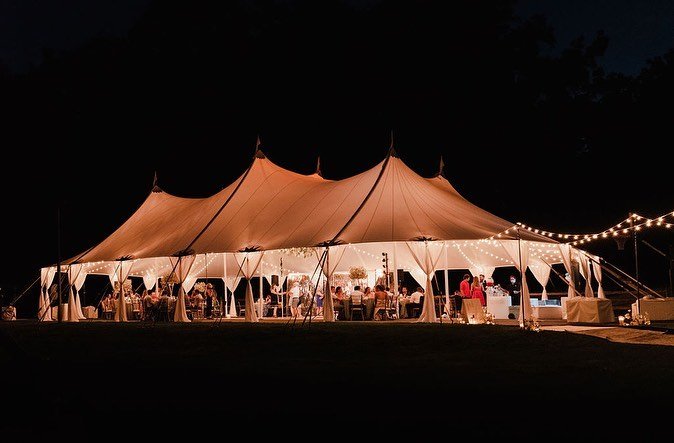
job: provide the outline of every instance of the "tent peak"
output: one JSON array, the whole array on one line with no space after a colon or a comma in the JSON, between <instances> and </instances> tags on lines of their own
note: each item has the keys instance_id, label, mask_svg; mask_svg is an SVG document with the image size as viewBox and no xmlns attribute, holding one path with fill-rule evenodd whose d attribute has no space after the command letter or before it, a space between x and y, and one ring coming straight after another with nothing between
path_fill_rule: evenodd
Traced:
<instances>
[{"instance_id":1,"label":"tent peak","mask_svg":"<svg viewBox=\"0 0 674 443\"><path fill-rule=\"evenodd\" d=\"M441 156L440 154L439 167L436 177L444 177L446 178L444 174L444 167L445 165L442 154Z\"/></svg>"},{"instance_id":2,"label":"tent peak","mask_svg":"<svg viewBox=\"0 0 674 443\"><path fill-rule=\"evenodd\" d=\"M154 175L152 188L151 192L155 193L162 192L164 191L159 187L158 183L158 179L157 172L155 169Z\"/></svg>"},{"instance_id":3,"label":"tent peak","mask_svg":"<svg viewBox=\"0 0 674 443\"><path fill-rule=\"evenodd\" d=\"M390 142L388 156L398 158L398 156L396 151L394 148L394 134L393 130L391 130L390 135Z\"/></svg>"},{"instance_id":4,"label":"tent peak","mask_svg":"<svg viewBox=\"0 0 674 443\"><path fill-rule=\"evenodd\" d=\"M321 159L318 155L317 162L315 173L317 175L320 177L323 177L321 167Z\"/></svg>"},{"instance_id":5,"label":"tent peak","mask_svg":"<svg viewBox=\"0 0 674 443\"><path fill-rule=\"evenodd\" d=\"M259 135L258 133L255 146L255 153L254 158L261 158L263 159L267 157L262 152L260 149L261 143L261 139Z\"/></svg>"}]
</instances>

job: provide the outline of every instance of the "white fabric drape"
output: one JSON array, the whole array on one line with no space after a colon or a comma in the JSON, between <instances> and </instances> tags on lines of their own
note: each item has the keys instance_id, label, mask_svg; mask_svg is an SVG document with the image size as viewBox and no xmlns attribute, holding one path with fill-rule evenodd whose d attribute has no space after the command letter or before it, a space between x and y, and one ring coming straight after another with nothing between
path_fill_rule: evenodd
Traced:
<instances>
[{"instance_id":1,"label":"white fabric drape","mask_svg":"<svg viewBox=\"0 0 674 443\"><path fill-rule=\"evenodd\" d=\"M222 280L225 284L225 303L227 303L227 288L232 292L228 308L230 317L236 317L236 300L234 297L234 292L240 281L242 280L237 268L237 275L233 276L227 275L227 254L224 254L223 262L224 266L223 272L224 276Z\"/></svg>"},{"instance_id":2,"label":"white fabric drape","mask_svg":"<svg viewBox=\"0 0 674 443\"><path fill-rule=\"evenodd\" d=\"M584 297L594 298L594 294L591 285L591 274L590 261L588 256L583 252L577 249L577 257L579 264L579 269L581 274L585 280L585 284Z\"/></svg>"},{"instance_id":3,"label":"white fabric drape","mask_svg":"<svg viewBox=\"0 0 674 443\"><path fill-rule=\"evenodd\" d=\"M418 268L411 268L409 271L410 274L417 283L419 287L425 287L426 281L426 275L424 271ZM432 279L433 279L435 275L433 273Z\"/></svg>"},{"instance_id":4,"label":"white fabric drape","mask_svg":"<svg viewBox=\"0 0 674 443\"><path fill-rule=\"evenodd\" d=\"M119 283L119 296L117 302L117 307L114 320L117 322L124 322L128 321L126 310L126 306L123 291L123 284L130 273L134 265L134 261L128 261L120 260L117 265L117 280Z\"/></svg>"},{"instance_id":5,"label":"white fabric drape","mask_svg":"<svg viewBox=\"0 0 674 443\"><path fill-rule=\"evenodd\" d=\"M326 283L326 289L323 300L323 318L324 322L334 322L334 306L331 293L330 292L330 284L331 278L341 261L346 250L346 246L334 246L328 249L328 258L323 262L322 269ZM322 255L316 251L316 254L320 261Z\"/></svg>"},{"instance_id":6,"label":"white fabric drape","mask_svg":"<svg viewBox=\"0 0 674 443\"><path fill-rule=\"evenodd\" d=\"M521 287L520 310L519 321L522 326L525 319L530 321L532 314L532 310L531 306L529 290L526 277L526 270L529 265L529 249L528 244L525 240L520 242L511 240L501 241L501 242L506 252L516 268L521 272Z\"/></svg>"},{"instance_id":7,"label":"white fabric drape","mask_svg":"<svg viewBox=\"0 0 674 443\"><path fill-rule=\"evenodd\" d=\"M157 276L156 272L149 272L149 271L143 275L143 283L145 287L145 289L149 291L150 290L156 285L157 280Z\"/></svg>"},{"instance_id":8,"label":"white fabric drape","mask_svg":"<svg viewBox=\"0 0 674 443\"><path fill-rule=\"evenodd\" d=\"M573 272L571 258L571 253L572 249L570 245L566 244L559 244L558 246L563 263L566 271L569 275L567 295L570 299L576 296L575 289L575 283L573 279Z\"/></svg>"},{"instance_id":9,"label":"white fabric drape","mask_svg":"<svg viewBox=\"0 0 674 443\"><path fill-rule=\"evenodd\" d=\"M238 276L234 277L227 277L227 281L225 283L227 287L232 293L235 291L239 284L242 278L241 276Z\"/></svg>"},{"instance_id":10,"label":"white fabric drape","mask_svg":"<svg viewBox=\"0 0 674 443\"><path fill-rule=\"evenodd\" d=\"M537 281L540 283L543 288L541 296L541 300L548 300L548 296L546 287L550 277L551 269L549 265L545 262L539 259L532 259L529 267Z\"/></svg>"},{"instance_id":11,"label":"white fabric drape","mask_svg":"<svg viewBox=\"0 0 674 443\"><path fill-rule=\"evenodd\" d=\"M196 284L197 278L196 276L189 275L191 276L186 277L186 278L182 285L183 289L186 294L190 292Z\"/></svg>"},{"instance_id":12,"label":"white fabric drape","mask_svg":"<svg viewBox=\"0 0 674 443\"><path fill-rule=\"evenodd\" d=\"M437 321L434 295L432 285L432 280L439 260L444 250L444 244L440 242L432 242L425 241L421 242L405 242L419 268L426 275L425 282L424 304L418 322L428 322L433 323Z\"/></svg>"},{"instance_id":13,"label":"white fabric drape","mask_svg":"<svg viewBox=\"0 0 674 443\"><path fill-rule=\"evenodd\" d=\"M594 274L594 276L598 284L598 291L597 289L598 298L606 298L602 285L602 271L600 261L600 257L596 256L592 262L592 267Z\"/></svg>"},{"instance_id":14,"label":"white fabric drape","mask_svg":"<svg viewBox=\"0 0 674 443\"><path fill-rule=\"evenodd\" d=\"M52 321L51 310L51 302L49 293L49 289L56 273L56 267L41 268L41 287L38 317L41 321Z\"/></svg>"},{"instance_id":15,"label":"white fabric drape","mask_svg":"<svg viewBox=\"0 0 674 443\"><path fill-rule=\"evenodd\" d=\"M174 314L174 322L191 322L187 315L185 300L185 290L183 285L188 278L194 262L196 258L196 255L189 255L191 256L172 257L170 258L172 269L174 269L174 273L179 285L178 297L176 302Z\"/></svg>"},{"instance_id":16,"label":"white fabric drape","mask_svg":"<svg viewBox=\"0 0 674 443\"><path fill-rule=\"evenodd\" d=\"M68 312L68 317L66 321L71 322L78 322L79 320L84 318L84 314L80 316L81 309L79 313L75 293L76 286L75 283L79 281L83 285L84 279L80 279L80 274L82 274L83 265L77 264L74 265L70 265L67 273L69 285Z\"/></svg>"},{"instance_id":17,"label":"white fabric drape","mask_svg":"<svg viewBox=\"0 0 674 443\"><path fill-rule=\"evenodd\" d=\"M259 322L258 317L255 311L251 281L252 276L255 274L261 262L264 252L247 252L243 253L235 253L234 256L247 281L245 300L245 322Z\"/></svg>"},{"instance_id":18,"label":"white fabric drape","mask_svg":"<svg viewBox=\"0 0 674 443\"><path fill-rule=\"evenodd\" d=\"M225 288L231 292L231 296L228 308L230 317L237 317L237 309L236 311L234 292L238 286L240 282L241 278L240 276L227 276L222 278L225 284ZM227 296L227 291L225 291L225 299Z\"/></svg>"},{"instance_id":19,"label":"white fabric drape","mask_svg":"<svg viewBox=\"0 0 674 443\"><path fill-rule=\"evenodd\" d=\"M77 314L80 320L87 319L84 315L81 307L80 296L80 292L86 280L87 274L83 269L83 265L80 265L81 269L76 278L74 278L74 286L76 291L75 296L75 302Z\"/></svg>"},{"instance_id":20,"label":"white fabric drape","mask_svg":"<svg viewBox=\"0 0 674 443\"><path fill-rule=\"evenodd\" d=\"M230 301L229 310L230 317L237 317L237 312L235 304L235 300L234 293L232 292Z\"/></svg>"}]
</instances>

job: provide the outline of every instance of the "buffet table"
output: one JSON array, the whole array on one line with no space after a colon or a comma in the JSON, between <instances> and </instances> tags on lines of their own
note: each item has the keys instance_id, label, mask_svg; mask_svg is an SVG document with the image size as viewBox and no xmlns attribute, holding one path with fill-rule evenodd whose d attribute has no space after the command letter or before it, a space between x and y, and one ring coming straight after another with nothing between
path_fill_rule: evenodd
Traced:
<instances>
[{"instance_id":1,"label":"buffet table","mask_svg":"<svg viewBox=\"0 0 674 443\"><path fill-rule=\"evenodd\" d=\"M543 305L539 306L532 306L532 315L539 320L561 320L563 315L561 306L554 306L552 305L548 306Z\"/></svg>"},{"instance_id":2,"label":"buffet table","mask_svg":"<svg viewBox=\"0 0 674 443\"><path fill-rule=\"evenodd\" d=\"M644 298L640 299L638 305L636 302L632 304L632 312L635 314L648 314L649 319L653 321L669 321L674 320L674 297L667 298L651 298L653 299Z\"/></svg>"},{"instance_id":3,"label":"buffet table","mask_svg":"<svg viewBox=\"0 0 674 443\"><path fill-rule=\"evenodd\" d=\"M495 319L507 319L509 314L509 306L511 306L511 296L487 296L487 311L492 314L493 314Z\"/></svg>"},{"instance_id":4,"label":"buffet table","mask_svg":"<svg viewBox=\"0 0 674 443\"><path fill-rule=\"evenodd\" d=\"M598 324L605 323L610 323L615 321L612 304L610 300L603 298L574 297L566 300L567 320L570 323L594 323Z\"/></svg>"}]
</instances>

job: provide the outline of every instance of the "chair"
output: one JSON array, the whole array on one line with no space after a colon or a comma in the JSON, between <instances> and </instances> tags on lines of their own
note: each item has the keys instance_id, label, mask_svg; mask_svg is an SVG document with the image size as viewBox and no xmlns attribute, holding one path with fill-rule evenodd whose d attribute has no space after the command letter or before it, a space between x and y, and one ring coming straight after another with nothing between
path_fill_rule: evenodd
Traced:
<instances>
[{"instance_id":1,"label":"chair","mask_svg":"<svg viewBox=\"0 0 674 443\"><path fill-rule=\"evenodd\" d=\"M158 320L167 322L170 321L169 310L169 306L168 297L161 297L158 303Z\"/></svg>"},{"instance_id":2,"label":"chair","mask_svg":"<svg viewBox=\"0 0 674 443\"><path fill-rule=\"evenodd\" d=\"M423 309L424 301L424 297L426 297L422 295L418 304L414 304L412 310L412 317L414 318L418 318Z\"/></svg>"},{"instance_id":3,"label":"chair","mask_svg":"<svg viewBox=\"0 0 674 443\"><path fill-rule=\"evenodd\" d=\"M221 306L218 300L216 298L213 302L212 315L213 318L220 318L222 315L221 310Z\"/></svg>"},{"instance_id":4,"label":"chair","mask_svg":"<svg viewBox=\"0 0 674 443\"><path fill-rule=\"evenodd\" d=\"M112 308L109 303L108 303L104 301L102 304L102 315L104 319L110 320L113 318L114 314Z\"/></svg>"},{"instance_id":5,"label":"chair","mask_svg":"<svg viewBox=\"0 0 674 443\"><path fill-rule=\"evenodd\" d=\"M140 313L140 302L139 300L135 300L133 301L132 302L132 315L134 320L138 320L141 318Z\"/></svg>"},{"instance_id":6,"label":"chair","mask_svg":"<svg viewBox=\"0 0 674 443\"><path fill-rule=\"evenodd\" d=\"M237 308L238 312L238 316L245 316L246 309L244 305L242 308L240 301L236 301Z\"/></svg>"},{"instance_id":7,"label":"chair","mask_svg":"<svg viewBox=\"0 0 674 443\"><path fill-rule=\"evenodd\" d=\"M374 308L373 316L373 320L377 320L377 316L379 315L380 316L380 320L388 320L389 316L388 317L387 305L386 307L387 301L385 300L376 300Z\"/></svg>"},{"instance_id":8,"label":"chair","mask_svg":"<svg viewBox=\"0 0 674 443\"><path fill-rule=\"evenodd\" d=\"M445 306L445 311L450 318L452 318L456 317L458 312L457 308L456 299L454 296L449 296L448 298L447 296L448 302Z\"/></svg>"},{"instance_id":9,"label":"chair","mask_svg":"<svg viewBox=\"0 0 674 443\"><path fill-rule=\"evenodd\" d=\"M362 303L362 297L359 295L353 295L351 299L351 309L350 307L351 315L351 320L355 319L354 318L354 312L358 312L363 322L365 320L364 315L364 307Z\"/></svg>"},{"instance_id":10,"label":"chair","mask_svg":"<svg viewBox=\"0 0 674 443\"><path fill-rule=\"evenodd\" d=\"M204 318L204 309L203 304L199 303L197 303L197 305L191 309L192 315L192 319L195 320L200 320Z\"/></svg>"}]
</instances>

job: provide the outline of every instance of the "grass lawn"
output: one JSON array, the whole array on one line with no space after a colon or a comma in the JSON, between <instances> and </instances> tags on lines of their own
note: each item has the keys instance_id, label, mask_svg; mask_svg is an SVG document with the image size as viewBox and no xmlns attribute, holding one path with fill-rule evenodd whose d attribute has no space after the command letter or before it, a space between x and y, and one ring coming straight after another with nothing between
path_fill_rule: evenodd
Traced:
<instances>
[{"instance_id":1,"label":"grass lawn","mask_svg":"<svg viewBox=\"0 0 674 443\"><path fill-rule=\"evenodd\" d=\"M648 423L662 423L667 429L652 425L635 430L641 436L670 430L674 389L674 347L616 344L597 338L557 332L530 333L506 326L431 325L379 323L317 324L293 330L282 324L117 324L113 323L43 324L21 322L0 322L0 358L3 391L0 427L23 435L74 429L91 438L108 434L117 421L135 434L208 436L205 432L251 431L255 436L277 433L294 436L324 435L337 437L374 432L381 437L418 433L481 436L513 435L525 439L586 435L594 430L600 436L631 434L635 418L644 417Z\"/></svg>"}]
</instances>

